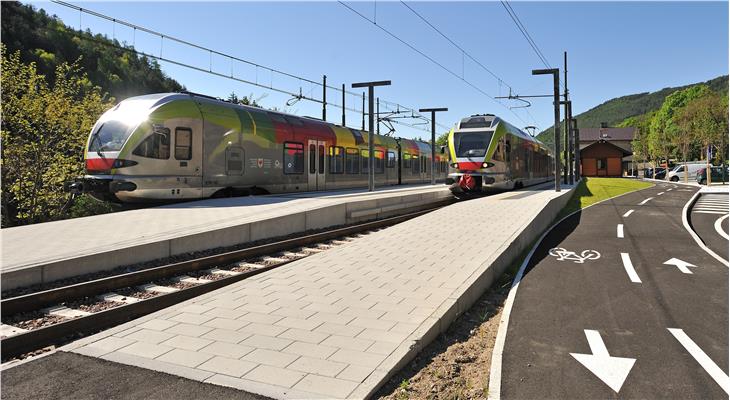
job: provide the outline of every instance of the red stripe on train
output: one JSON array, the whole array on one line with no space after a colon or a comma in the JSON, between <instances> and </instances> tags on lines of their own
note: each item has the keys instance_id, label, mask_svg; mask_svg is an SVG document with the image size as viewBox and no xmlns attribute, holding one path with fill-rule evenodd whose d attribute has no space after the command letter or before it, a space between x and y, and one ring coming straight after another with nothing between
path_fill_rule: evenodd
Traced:
<instances>
[{"instance_id":1,"label":"red stripe on train","mask_svg":"<svg viewBox=\"0 0 730 400\"><path fill-rule=\"evenodd\" d=\"M463 170L477 170L482 168L482 162L459 162L458 165L458 169Z\"/></svg>"},{"instance_id":2,"label":"red stripe on train","mask_svg":"<svg viewBox=\"0 0 730 400\"><path fill-rule=\"evenodd\" d=\"M111 169L115 159L111 158L91 158L86 160L86 171L107 171Z\"/></svg>"}]
</instances>

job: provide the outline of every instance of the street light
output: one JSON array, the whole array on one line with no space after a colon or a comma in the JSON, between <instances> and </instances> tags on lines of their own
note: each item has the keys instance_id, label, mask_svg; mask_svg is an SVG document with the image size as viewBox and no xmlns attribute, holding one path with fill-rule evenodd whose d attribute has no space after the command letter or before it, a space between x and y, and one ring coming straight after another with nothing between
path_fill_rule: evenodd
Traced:
<instances>
[{"instance_id":1,"label":"street light","mask_svg":"<svg viewBox=\"0 0 730 400\"><path fill-rule=\"evenodd\" d=\"M431 185L435 185L435 168L436 164L435 159L435 129L436 125L435 120L435 113L448 111L448 108L426 108L422 109L419 109L419 112L431 112L431 153L432 157L431 168Z\"/></svg>"},{"instance_id":2,"label":"street light","mask_svg":"<svg viewBox=\"0 0 730 400\"><path fill-rule=\"evenodd\" d=\"M532 75L547 75L552 74L554 83L554 144L555 166L555 191L560 193L560 172L561 168L560 153L560 136L559 132L560 116L559 82L559 69L555 68L550 69L542 69L532 70Z\"/></svg>"},{"instance_id":3,"label":"street light","mask_svg":"<svg viewBox=\"0 0 730 400\"><path fill-rule=\"evenodd\" d=\"M354 83L352 84L352 88L357 88L368 87L369 104L369 132L368 136L369 146L369 165L368 190L373 192L375 187L374 172L374 98L374 86L386 86L391 85L391 81L387 81L377 81Z\"/></svg>"}]
</instances>

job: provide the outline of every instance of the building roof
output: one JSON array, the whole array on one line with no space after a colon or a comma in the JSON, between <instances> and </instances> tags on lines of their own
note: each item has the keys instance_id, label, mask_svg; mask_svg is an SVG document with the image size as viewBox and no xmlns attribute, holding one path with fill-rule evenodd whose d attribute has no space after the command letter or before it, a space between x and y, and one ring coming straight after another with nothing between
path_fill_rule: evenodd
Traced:
<instances>
[{"instance_id":1,"label":"building roof","mask_svg":"<svg viewBox=\"0 0 730 400\"><path fill-rule=\"evenodd\" d=\"M605 145L611 147L612 147L622 152L622 157L628 156L633 154L632 152L627 150L608 141L604 140L598 140L582 149L581 148L581 152L582 152L592 147L600 145Z\"/></svg>"},{"instance_id":2,"label":"building roof","mask_svg":"<svg viewBox=\"0 0 730 400\"><path fill-rule=\"evenodd\" d=\"M629 141L633 140L636 128L632 127L627 127L625 128L580 128L579 133L581 142L591 142L600 140L613 141Z\"/></svg>"}]
</instances>

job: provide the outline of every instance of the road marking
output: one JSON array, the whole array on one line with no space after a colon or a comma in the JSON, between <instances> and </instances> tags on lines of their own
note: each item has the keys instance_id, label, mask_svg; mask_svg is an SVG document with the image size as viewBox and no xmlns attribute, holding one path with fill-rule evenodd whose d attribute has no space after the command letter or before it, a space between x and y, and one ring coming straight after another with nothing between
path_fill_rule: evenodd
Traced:
<instances>
[{"instance_id":1,"label":"road marking","mask_svg":"<svg viewBox=\"0 0 730 400\"><path fill-rule=\"evenodd\" d=\"M583 263L587 260L594 260L600 258L600 253L594 250L590 249L584 250L579 254L577 252L566 250L565 248L557 247L549 249L549 254L552 256L557 257L557 261L562 261L566 260L573 261L576 263Z\"/></svg>"},{"instance_id":2,"label":"road marking","mask_svg":"<svg viewBox=\"0 0 730 400\"><path fill-rule=\"evenodd\" d=\"M621 253L621 256L624 267L630 279L634 283L642 283L637 273L632 264L630 257L628 253Z\"/></svg>"},{"instance_id":3,"label":"road marking","mask_svg":"<svg viewBox=\"0 0 730 400\"><path fill-rule=\"evenodd\" d=\"M650 197L644 200L640 203L639 204L639 205L643 205L647 203L649 201L653 199L653 197Z\"/></svg>"},{"instance_id":4,"label":"road marking","mask_svg":"<svg viewBox=\"0 0 730 400\"><path fill-rule=\"evenodd\" d=\"M666 190L669 191L673 190L673 188L669 188L669 189Z\"/></svg>"},{"instance_id":5,"label":"road marking","mask_svg":"<svg viewBox=\"0 0 730 400\"><path fill-rule=\"evenodd\" d=\"M695 211L693 210L694 213L714 214L722 215L723 214L727 214L727 212L715 211Z\"/></svg>"},{"instance_id":6,"label":"road marking","mask_svg":"<svg viewBox=\"0 0 730 400\"><path fill-rule=\"evenodd\" d=\"M721 223L722 225L722 220L727 219L730 215L726 215L722 217L718 219L717 219L714 225L715 230L717 231L720 236L727 240L730 240L730 234L724 231L722 228Z\"/></svg>"},{"instance_id":7,"label":"road marking","mask_svg":"<svg viewBox=\"0 0 730 400\"><path fill-rule=\"evenodd\" d=\"M727 394L730 394L730 377L727 376L721 368L717 366L697 344L688 337L682 329L672 328L667 328L672 334L695 359L716 382Z\"/></svg>"},{"instance_id":8,"label":"road marking","mask_svg":"<svg viewBox=\"0 0 730 400\"><path fill-rule=\"evenodd\" d=\"M694 230L690 226L688 221L689 211L690 206L695 202L700 195L701 191L697 191L688 201L685 205L682 210L682 221L685 228L690 234L697 244L697 245L714 258L719 261L725 266L730 267L730 262L729 262L721 257L705 245ZM704 213L711 213L709 212L701 212Z\"/></svg>"},{"instance_id":9,"label":"road marking","mask_svg":"<svg viewBox=\"0 0 730 400\"><path fill-rule=\"evenodd\" d=\"M632 209L628 211L622 216L625 218L632 214L635 211Z\"/></svg>"},{"instance_id":10,"label":"road marking","mask_svg":"<svg viewBox=\"0 0 730 400\"><path fill-rule=\"evenodd\" d=\"M656 195L662 195L666 192L660 192Z\"/></svg>"},{"instance_id":11,"label":"road marking","mask_svg":"<svg viewBox=\"0 0 730 400\"><path fill-rule=\"evenodd\" d=\"M624 228L623 224L618 224L617 227L617 237L620 238L624 238Z\"/></svg>"},{"instance_id":12,"label":"road marking","mask_svg":"<svg viewBox=\"0 0 730 400\"><path fill-rule=\"evenodd\" d=\"M686 274L694 274L690 271L688 267L698 267L695 265L687 262L676 258L672 258L662 263L665 265L673 265L677 267L680 271Z\"/></svg>"},{"instance_id":13,"label":"road marking","mask_svg":"<svg viewBox=\"0 0 730 400\"><path fill-rule=\"evenodd\" d=\"M595 330L584 330L592 354L569 353L579 362L618 394L626 378L630 372L636 360L631 358L614 357L610 356L599 332Z\"/></svg>"}]
</instances>

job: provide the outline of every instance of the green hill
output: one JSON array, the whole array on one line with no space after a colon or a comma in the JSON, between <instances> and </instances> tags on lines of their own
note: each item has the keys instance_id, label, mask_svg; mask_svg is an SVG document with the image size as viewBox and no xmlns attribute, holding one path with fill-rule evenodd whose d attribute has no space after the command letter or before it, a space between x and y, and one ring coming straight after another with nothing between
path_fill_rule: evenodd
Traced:
<instances>
[{"instance_id":1,"label":"green hill","mask_svg":"<svg viewBox=\"0 0 730 400\"><path fill-rule=\"evenodd\" d=\"M684 86L665 88L655 92L648 92L623 96L609 100L591 109L576 116L579 128L584 127L600 127L602 122L606 122L610 126L616 126L626 119L635 116L659 109L664 101L665 97L672 93L701 83ZM703 83L709 86L712 90L720 93L724 93L728 91L728 75L715 78ZM553 131L552 126L541 133L536 137L545 143L552 143L552 139Z\"/></svg>"},{"instance_id":2,"label":"green hill","mask_svg":"<svg viewBox=\"0 0 730 400\"><path fill-rule=\"evenodd\" d=\"M51 84L57 66L65 62L72 63L79 60L79 65L88 75L90 82L118 100L137 95L152 93L180 91L185 87L162 72L156 61L135 55L124 44L101 35L93 35L89 31L80 32L63 24L61 20L48 14L43 10L13 1L2 1L1 6L1 29L2 41L9 54L20 51L21 61L25 63L36 62L38 72L45 75Z\"/></svg>"}]
</instances>

